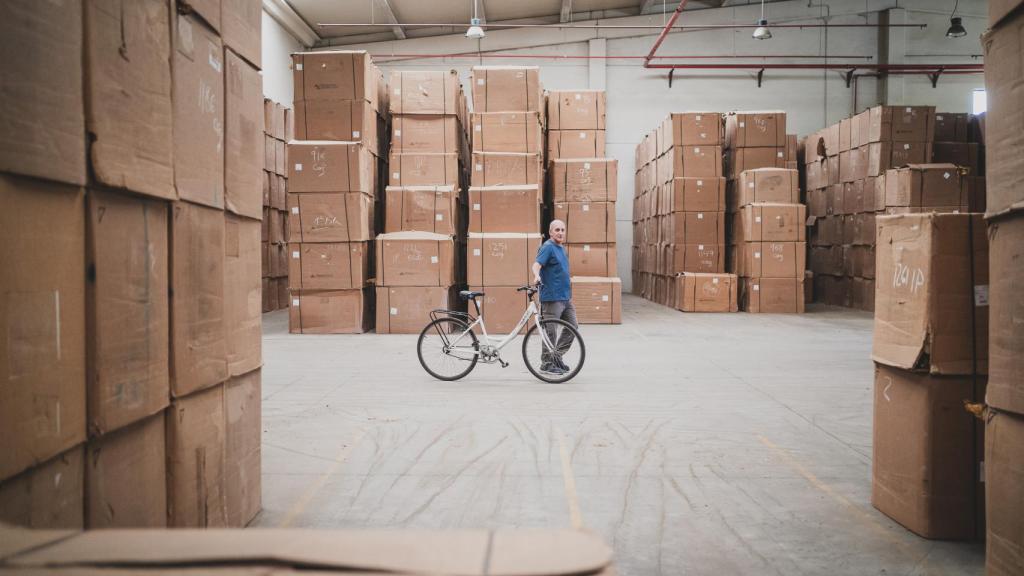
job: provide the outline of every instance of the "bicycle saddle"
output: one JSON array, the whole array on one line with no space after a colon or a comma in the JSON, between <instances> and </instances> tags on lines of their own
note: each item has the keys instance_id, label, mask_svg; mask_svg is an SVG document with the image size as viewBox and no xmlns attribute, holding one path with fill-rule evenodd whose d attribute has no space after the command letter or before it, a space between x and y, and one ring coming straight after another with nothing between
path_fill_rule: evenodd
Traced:
<instances>
[{"instance_id":1,"label":"bicycle saddle","mask_svg":"<svg viewBox=\"0 0 1024 576\"><path fill-rule=\"evenodd\" d=\"M460 297L465 300L470 300L474 299L479 296L483 296L486 295L482 292L464 290L459 292Z\"/></svg>"}]
</instances>

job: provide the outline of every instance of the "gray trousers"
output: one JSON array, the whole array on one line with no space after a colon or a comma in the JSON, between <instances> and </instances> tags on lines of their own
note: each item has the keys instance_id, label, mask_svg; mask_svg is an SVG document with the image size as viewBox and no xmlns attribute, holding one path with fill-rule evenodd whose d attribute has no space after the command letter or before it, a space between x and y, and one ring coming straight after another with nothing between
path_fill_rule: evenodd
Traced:
<instances>
[{"instance_id":1,"label":"gray trousers","mask_svg":"<svg viewBox=\"0 0 1024 576\"><path fill-rule=\"evenodd\" d=\"M578 328L576 312L575 308L571 300L566 300L562 301L555 301L541 302L541 318L554 318L563 320L570 324L575 328ZM568 350L574 339L573 334L567 330L562 330L560 335L555 333L559 330L559 326L552 326L547 329L548 340L554 342L557 335L558 340L556 344L554 353L557 357L561 357L564 352ZM549 354L542 354L542 361L547 361L549 358Z\"/></svg>"}]
</instances>

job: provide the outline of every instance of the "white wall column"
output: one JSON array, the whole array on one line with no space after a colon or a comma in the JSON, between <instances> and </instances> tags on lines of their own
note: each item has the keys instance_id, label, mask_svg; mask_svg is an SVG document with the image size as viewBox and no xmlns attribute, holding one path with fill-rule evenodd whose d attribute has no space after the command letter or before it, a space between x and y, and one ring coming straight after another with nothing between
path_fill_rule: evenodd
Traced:
<instances>
[{"instance_id":1,"label":"white wall column","mask_svg":"<svg viewBox=\"0 0 1024 576\"><path fill-rule=\"evenodd\" d=\"M589 59L589 89L606 90L606 64L607 60L603 58ZM607 56L607 41L603 38L597 38L588 40L588 54L591 56Z\"/></svg>"}]
</instances>

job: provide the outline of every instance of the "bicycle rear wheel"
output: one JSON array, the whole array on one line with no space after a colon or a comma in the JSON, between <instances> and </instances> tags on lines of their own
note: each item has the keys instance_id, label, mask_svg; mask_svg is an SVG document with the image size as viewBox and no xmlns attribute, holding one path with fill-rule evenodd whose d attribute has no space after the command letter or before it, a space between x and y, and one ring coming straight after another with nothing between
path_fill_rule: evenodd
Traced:
<instances>
[{"instance_id":1,"label":"bicycle rear wheel","mask_svg":"<svg viewBox=\"0 0 1024 576\"><path fill-rule=\"evenodd\" d=\"M462 378L471 372L476 365L479 357L476 353L479 349L478 339L473 332L468 332L468 324L461 320L449 317L442 317L431 322L423 330L418 338L417 353L421 366L432 376L443 381L453 381Z\"/></svg>"},{"instance_id":2,"label":"bicycle rear wheel","mask_svg":"<svg viewBox=\"0 0 1024 576\"><path fill-rule=\"evenodd\" d=\"M550 318L540 320L540 331L535 324L526 334L523 344L523 359L530 372L540 380L551 383L561 383L566 382L576 376L583 366L586 354L584 342L577 329L567 322L559 319ZM558 360L569 369L564 371L558 365ZM546 334L541 334L542 329Z\"/></svg>"}]
</instances>

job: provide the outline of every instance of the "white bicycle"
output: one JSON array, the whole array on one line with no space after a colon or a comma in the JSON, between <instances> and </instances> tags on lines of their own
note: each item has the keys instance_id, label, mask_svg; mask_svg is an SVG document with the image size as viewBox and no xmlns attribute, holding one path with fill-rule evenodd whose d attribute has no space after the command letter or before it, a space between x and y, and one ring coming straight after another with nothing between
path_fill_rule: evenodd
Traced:
<instances>
[{"instance_id":1,"label":"white bicycle","mask_svg":"<svg viewBox=\"0 0 1024 576\"><path fill-rule=\"evenodd\" d=\"M431 321L420 334L417 347L420 363L429 374L441 380L450 381L461 379L471 372L480 361L490 364L497 363L504 367L510 365L500 356L500 351L511 342L532 319L533 323L524 337L522 351L524 362L531 373L540 380L551 383L563 383L575 377L583 366L585 355L585 345L577 329L561 319L542 318L539 307L534 297L540 287L530 285L517 288L517 292L526 292L528 305L519 321L510 333L494 340L488 335L477 298L485 294L481 292L467 291L458 292L461 298L472 301L476 312L476 318L471 313L440 309L430 312Z\"/></svg>"}]
</instances>

